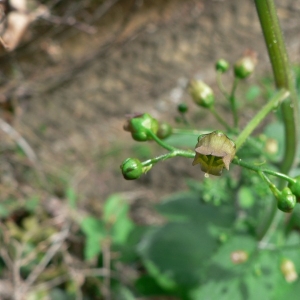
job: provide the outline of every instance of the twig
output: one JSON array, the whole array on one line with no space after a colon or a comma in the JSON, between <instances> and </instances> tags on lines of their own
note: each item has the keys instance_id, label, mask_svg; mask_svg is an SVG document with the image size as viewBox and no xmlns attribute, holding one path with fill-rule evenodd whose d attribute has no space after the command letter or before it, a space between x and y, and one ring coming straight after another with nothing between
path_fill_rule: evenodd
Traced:
<instances>
[{"instance_id":1,"label":"twig","mask_svg":"<svg viewBox=\"0 0 300 300\"><path fill-rule=\"evenodd\" d=\"M39 16L39 18L57 25L66 25L72 27L73 27L88 34L95 34L97 31L95 27L89 25L78 21L73 17L68 17L64 19L65 18L57 16L51 15L41 15L43 16Z\"/></svg>"},{"instance_id":2,"label":"twig","mask_svg":"<svg viewBox=\"0 0 300 300\"><path fill-rule=\"evenodd\" d=\"M69 276L68 274L64 274L51 280L41 283L31 288L35 290L35 291L40 290L49 290L69 280Z\"/></svg>"},{"instance_id":3,"label":"twig","mask_svg":"<svg viewBox=\"0 0 300 300\"><path fill-rule=\"evenodd\" d=\"M104 278L104 283L103 289L104 299L107 300L111 300L110 286L111 274L110 275L111 271L110 269L111 267L111 261L110 244L110 240L108 239L103 243L102 247L103 253L103 264L106 274L106 275Z\"/></svg>"},{"instance_id":4,"label":"twig","mask_svg":"<svg viewBox=\"0 0 300 300\"><path fill-rule=\"evenodd\" d=\"M94 21L103 17L116 3L120 1L121 0L113 0L109 1L105 1L95 12L93 17L93 21Z\"/></svg>"},{"instance_id":5,"label":"twig","mask_svg":"<svg viewBox=\"0 0 300 300\"><path fill-rule=\"evenodd\" d=\"M64 230L59 233L54 235L53 237L53 241L52 245L46 253L42 260L41 261L32 271L28 277L25 281L23 286L22 289L23 294L24 294L29 290L32 285L37 279L42 272L43 272L47 265L54 256L56 254L63 244L69 233L69 226L70 225L66 226Z\"/></svg>"},{"instance_id":6,"label":"twig","mask_svg":"<svg viewBox=\"0 0 300 300\"><path fill-rule=\"evenodd\" d=\"M19 146L24 152L29 159L33 164L36 164L37 160L37 157L34 151L24 138L23 139L22 135L18 132L10 125L2 119L0 117L0 129L11 137Z\"/></svg>"}]
</instances>

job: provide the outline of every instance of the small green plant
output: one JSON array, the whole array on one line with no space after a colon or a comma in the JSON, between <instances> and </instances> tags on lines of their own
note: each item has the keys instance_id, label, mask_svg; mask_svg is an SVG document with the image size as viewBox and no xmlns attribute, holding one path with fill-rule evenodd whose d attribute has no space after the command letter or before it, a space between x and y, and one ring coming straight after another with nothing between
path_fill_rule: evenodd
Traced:
<instances>
[{"instance_id":1,"label":"small green plant","mask_svg":"<svg viewBox=\"0 0 300 300\"><path fill-rule=\"evenodd\" d=\"M299 222L300 207L297 203L300 197L300 172L296 164L298 153L299 136L298 129L298 98L295 82L280 28L273 0L256 0L255 3L272 65L276 88L270 88L270 84L265 85L268 100L242 130L240 126L240 118L236 95L237 87L254 72L257 62L256 53L249 50L233 64L233 81L230 89L224 86L223 79L230 69L229 63L223 59L218 60L215 65L218 86L232 113L232 123L218 113L216 96L212 88L202 81L192 80L188 87L188 91L195 105L213 114L224 130L209 131L205 128L198 129L192 128L185 115L188 109L185 103L179 105L178 110L184 128L172 128L167 136L157 134L160 123L148 114L133 115L127 122L125 127L136 141L154 141L168 152L142 161L136 158L128 158L120 165L124 179L136 179L148 172L161 161L179 156L194 160L192 165L198 165L205 174L204 182L188 181L189 191L172 195L157 206L157 210L167 219L166 223L160 226L151 228L144 234L138 246L138 252L147 271L147 276L137 281L137 288L143 295L164 294L174 295L183 299L279 299L288 298L300 291L300 283L298 276L300 269L300 262L298 255L300 247ZM276 111L277 120L265 126L259 135L252 134L271 111ZM262 93L260 87L256 85L250 88L244 97L252 103ZM242 167L238 175L232 165ZM146 284L156 287L150 291L145 289ZM296 68L297 85L300 77ZM187 150L192 143L194 150ZM222 176L213 178L209 175Z\"/></svg>"}]
</instances>

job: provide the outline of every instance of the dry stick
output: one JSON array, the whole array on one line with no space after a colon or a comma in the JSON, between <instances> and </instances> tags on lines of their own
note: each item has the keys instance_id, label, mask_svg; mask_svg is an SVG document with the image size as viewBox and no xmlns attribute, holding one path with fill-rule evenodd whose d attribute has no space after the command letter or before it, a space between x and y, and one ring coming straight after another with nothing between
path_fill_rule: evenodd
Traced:
<instances>
[{"instance_id":1,"label":"dry stick","mask_svg":"<svg viewBox=\"0 0 300 300\"><path fill-rule=\"evenodd\" d=\"M15 240L14 243L14 247L16 250L16 257L14 260L13 265L13 279L14 291L14 295L13 299L16 300L20 300L24 299L24 295L20 287L22 286L21 283L22 282L20 274L21 264L21 258L23 251L23 247L20 246L20 243Z\"/></svg>"},{"instance_id":2,"label":"dry stick","mask_svg":"<svg viewBox=\"0 0 300 300\"><path fill-rule=\"evenodd\" d=\"M37 163L37 157L34 151L24 138L23 138L21 134L17 132L14 128L2 119L0 117L0 129L11 137L19 146L21 148L32 163L35 164Z\"/></svg>"},{"instance_id":3,"label":"dry stick","mask_svg":"<svg viewBox=\"0 0 300 300\"><path fill-rule=\"evenodd\" d=\"M105 241L104 242L102 246L103 252L103 262L104 268L106 271L107 272L105 277L104 278L104 299L107 300L111 300L110 286L111 274L110 275L111 269L110 271L111 263L110 242L110 241L109 239Z\"/></svg>"},{"instance_id":4,"label":"dry stick","mask_svg":"<svg viewBox=\"0 0 300 300\"><path fill-rule=\"evenodd\" d=\"M116 3L120 1L121 0L112 0L110 1L106 1L96 10L92 19L94 21L103 17Z\"/></svg>"},{"instance_id":5,"label":"dry stick","mask_svg":"<svg viewBox=\"0 0 300 300\"><path fill-rule=\"evenodd\" d=\"M49 290L69 280L70 276L67 274L66 274L59 276L54 278L54 279L38 284L33 287L35 291L42 290Z\"/></svg>"},{"instance_id":6,"label":"dry stick","mask_svg":"<svg viewBox=\"0 0 300 300\"><path fill-rule=\"evenodd\" d=\"M57 16L51 15L42 15L38 17L38 18L49 22L58 25L65 25L76 28L77 29L91 35L96 33L97 32L96 28L85 23L80 22L78 21L73 17L68 17L64 19L65 18Z\"/></svg>"},{"instance_id":7,"label":"dry stick","mask_svg":"<svg viewBox=\"0 0 300 300\"><path fill-rule=\"evenodd\" d=\"M35 168L37 179L42 185L44 188L48 190L49 186L48 185L47 180L43 171L42 168L38 162L37 156L32 148L22 135L9 124L2 119L0 117L0 129L11 137L24 152L25 154L32 163Z\"/></svg>"}]
</instances>

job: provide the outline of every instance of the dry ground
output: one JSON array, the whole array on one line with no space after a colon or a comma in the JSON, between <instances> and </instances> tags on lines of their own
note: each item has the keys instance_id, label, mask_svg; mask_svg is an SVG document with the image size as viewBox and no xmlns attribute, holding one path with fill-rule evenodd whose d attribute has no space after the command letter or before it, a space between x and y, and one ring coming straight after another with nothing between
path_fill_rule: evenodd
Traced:
<instances>
[{"instance_id":1,"label":"dry ground","mask_svg":"<svg viewBox=\"0 0 300 300\"><path fill-rule=\"evenodd\" d=\"M225 0L216 1L208 0L167 1L153 0L137 1L125 0L120 1L105 1L112 6L102 18L101 11L91 24L97 30L95 34L87 34L75 28L68 28L62 25L50 26L40 22L32 26L27 41L13 53L2 55L1 93L5 102L12 103L15 113L9 120L37 153L39 167L45 174L49 190L45 193L44 186L31 171L33 165L12 151L14 143L8 135L1 132L1 147L3 154L1 158L1 197L31 197L35 194L42 194L46 201L50 193L62 198L67 185L71 185L80 196L81 204L97 210L101 208L101 202L112 192L137 191L154 199L185 187L184 177L203 178L197 167L192 167L189 161L177 159L163 163L135 182L126 182L121 175L118 165L128 156L147 156L148 152L156 154L164 150L135 143L122 128L126 114L134 112L149 112L159 119L174 123L177 102L184 101L191 103L184 89L187 80L196 76L214 85L215 77L213 66L216 59L223 57L233 62L248 48L257 51L259 59L258 70L261 74L270 68L253 1ZM289 51L293 61L300 63L300 6L298 1L278 1L280 18L283 24ZM205 117L205 113L199 113L201 120L196 120L199 127L218 127L210 117ZM242 119L251 118L248 112L242 112ZM85 8L91 17L95 8ZM78 15L85 21L82 11Z\"/></svg>"}]
</instances>

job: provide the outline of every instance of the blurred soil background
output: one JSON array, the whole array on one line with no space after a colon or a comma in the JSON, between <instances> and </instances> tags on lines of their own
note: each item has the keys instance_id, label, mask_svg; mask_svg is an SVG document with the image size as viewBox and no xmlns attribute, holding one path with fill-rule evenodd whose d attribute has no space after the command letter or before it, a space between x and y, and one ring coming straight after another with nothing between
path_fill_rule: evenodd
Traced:
<instances>
[{"instance_id":1,"label":"blurred soil background","mask_svg":"<svg viewBox=\"0 0 300 300\"><path fill-rule=\"evenodd\" d=\"M58 0L38 1L29 0L21 2L27 6L21 13L31 17L25 20L25 27L16 41L4 40L0 58L0 104L1 108L0 137L0 199L18 199L19 203L37 196L52 212L60 207L60 199L65 199L67 187L72 187L79 199L77 204L83 209L100 215L102 203L110 193L128 192L132 201L143 199L157 201L163 196L186 187L184 178L191 177L197 179L203 177L198 167L192 167L188 160L177 158L160 164L139 180L132 182L124 181L119 166L126 157L137 157L144 159L163 152L158 146L134 142L122 128L127 114L135 112L148 112L158 119L167 121L175 125L174 119L177 115L176 107L179 102L188 102L190 109L188 115L200 129L207 128L222 129L205 111L195 113L194 107L186 92L186 86L189 79L197 77L215 87L214 63L219 58L225 58L232 63L242 55L245 50L250 48L258 53L257 73L261 75L271 71L253 0L101 0L62 1ZM282 23L291 59L295 63L300 63L300 3L296 1L277 1L279 17ZM226 117L227 112L224 100L218 96L218 107ZM243 123L252 117L253 110L241 111ZM10 41L16 44L13 51L4 50ZM4 18L15 10L4 11ZM140 219L148 218L141 213Z\"/></svg>"},{"instance_id":2,"label":"blurred soil background","mask_svg":"<svg viewBox=\"0 0 300 300\"><path fill-rule=\"evenodd\" d=\"M27 11L38 16L26 28L16 50L9 52L1 51L1 103L3 116L26 140L37 155L37 164L50 182L51 187L59 197L63 196L66 183L71 184L86 203L96 205L112 192L150 190L160 195L183 188L185 176L201 177L202 175L185 160L177 159L161 164L137 182L124 182L118 166L125 157L160 153L144 144L136 144L122 128L126 114L137 112L149 112L160 120L166 120L173 124L177 105L181 100L191 104L185 89L187 81L195 76L213 85L215 84L214 62L221 57L233 62L249 48L257 52L259 61L257 69L261 74L270 68L253 1L169 0L165 1L151 0L57 1L27 1ZM1 131L2 148L1 163L1 197L6 199L9 194L27 197L36 191L32 178L26 175L32 164L19 161L9 150L12 146L10 136ZM290 56L293 62L300 62L300 41L299 37L300 7L297 1L277 1ZM216 123L202 113L197 124L200 129ZM242 112L244 118L248 120L247 112Z\"/></svg>"}]
</instances>

